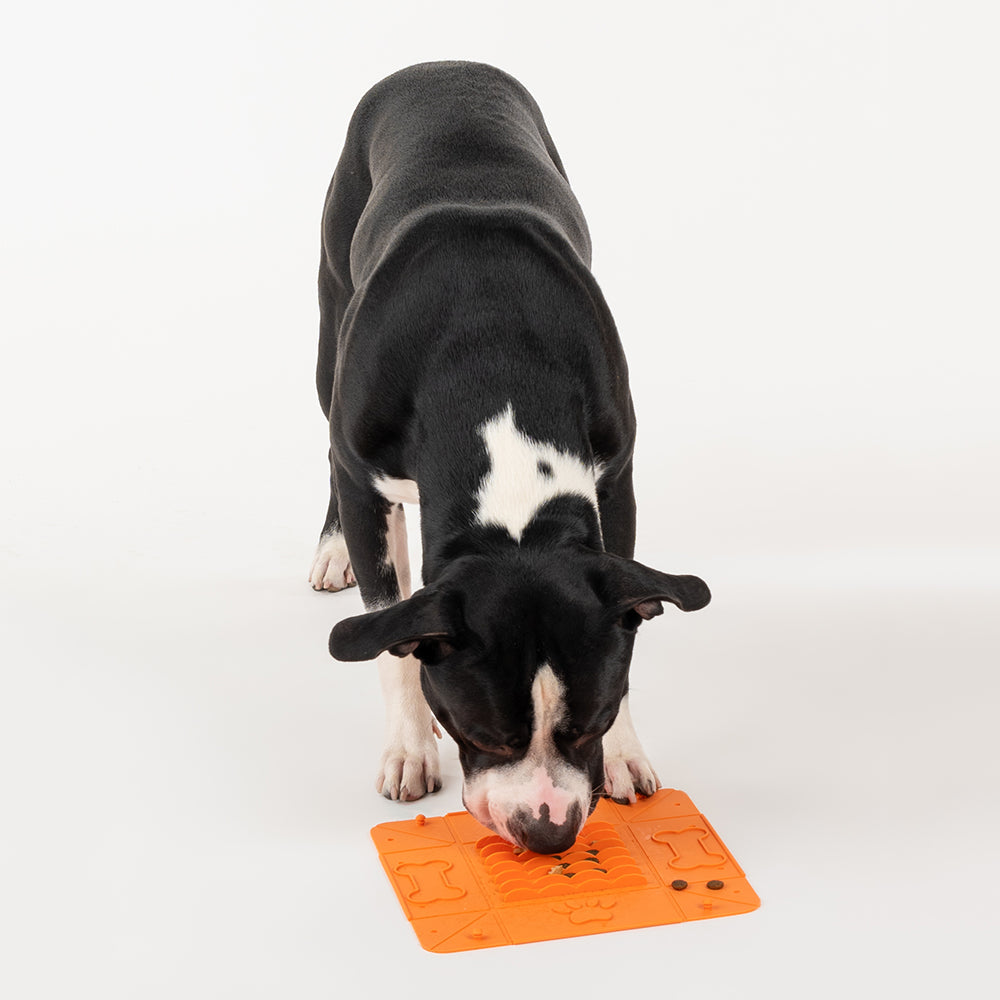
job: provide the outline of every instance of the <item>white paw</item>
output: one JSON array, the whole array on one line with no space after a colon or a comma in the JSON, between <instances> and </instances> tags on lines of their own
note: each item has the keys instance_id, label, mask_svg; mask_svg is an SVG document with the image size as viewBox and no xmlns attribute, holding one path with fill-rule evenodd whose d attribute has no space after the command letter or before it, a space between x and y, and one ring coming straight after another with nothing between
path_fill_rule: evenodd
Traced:
<instances>
[{"instance_id":1,"label":"white paw","mask_svg":"<svg viewBox=\"0 0 1000 1000\"><path fill-rule=\"evenodd\" d=\"M356 580L352 570L346 544L342 534L338 533L322 536L318 546L310 574L309 580L314 590L338 591L356 585Z\"/></svg>"},{"instance_id":2,"label":"white paw","mask_svg":"<svg viewBox=\"0 0 1000 1000\"><path fill-rule=\"evenodd\" d=\"M641 755L605 757L605 793L616 802L634 804L638 795L650 796L661 786L659 779L646 757Z\"/></svg>"},{"instance_id":3,"label":"white paw","mask_svg":"<svg viewBox=\"0 0 1000 1000\"><path fill-rule=\"evenodd\" d=\"M638 795L650 796L660 787L660 781L644 753L633 726L626 696L622 701L618 717L610 730L604 735L603 744L606 794L616 802L634 804Z\"/></svg>"},{"instance_id":4,"label":"white paw","mask_svg":"<svg viewBox=\"0 0 1000 1000\"><path fill-rule=\"evenodd\" d=\"M441 788L441 780L438 748L433 736L429 730L426 739L395 740L389 743L383 752L375 785L377 791L385 797L393 800L412 801Z\"/></svg>"}]
</instances>

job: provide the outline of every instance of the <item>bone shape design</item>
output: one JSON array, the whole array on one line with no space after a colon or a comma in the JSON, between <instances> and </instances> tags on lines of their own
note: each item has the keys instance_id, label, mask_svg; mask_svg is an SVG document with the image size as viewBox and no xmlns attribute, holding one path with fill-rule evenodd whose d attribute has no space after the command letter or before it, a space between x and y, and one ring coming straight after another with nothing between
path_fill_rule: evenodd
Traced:
<instances>
[{"instance_id":1,"label":"bone shape design","mask_svg":"<svg viewBox=\"0 0 1000 1000\"><path fill-rule=\"evenodd\" d=\"M672 850L673 856L668 863L672 868L685 870L703 867L719 867L727 861L726 855L710 851L704 842L710 835L707 829L697 826L689 826L680 830L664 830L655 832L651 838L655 842L664 844Z\"/></svg>"},{"instance_id":2,"label":"bone shape design","mask_svg":"<svg viewBox=\"0 0 1000 1000\"><path fill-rule=\"evenodd\" d=\"M589 922L603 922L612 921L614 914L610 911L616 904L615 900L588 900L577 902L567 901L557 906L552 908L552 912L563 915L568 915L570 922L574 924L583 924Z\"/></svg>"},{"instance_id":3,"label":"bone shape design","mask_svg":"<svg viewBox=\"0 0 1000 1000\"><path fill-rule=\"evenodd\" d=\"M396 873L408 879L412 887L406 898L412 903L425 904L461 898L467 894L466 890L449 882L445 874L453 868L452 863L441 859L424 862L400 862L395 869Z\"/></svg>"}]
</instances>

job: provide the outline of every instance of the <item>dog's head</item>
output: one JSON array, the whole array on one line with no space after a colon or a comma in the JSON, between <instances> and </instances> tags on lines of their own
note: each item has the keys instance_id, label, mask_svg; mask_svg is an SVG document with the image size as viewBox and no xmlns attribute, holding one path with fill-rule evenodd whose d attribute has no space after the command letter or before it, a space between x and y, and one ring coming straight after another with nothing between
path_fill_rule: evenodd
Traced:
<instances>
[{"instance_id":1,"label":"dog's head","mask_svg":"<svg viewBox=\"0 0 1000 1000\"><path fill-rule=\"evenodd\" d=\"M636 630L641 622L662 613L665 600L688 612L705 606L711 597L707 586L697 577L664 574L627 559L581 548L544 553L521 550L499 556L465 556L454 561L440 579L395 606L342 621L330 633L330 651L338 660L370 660L383 651L420 659L423 691L433 713L458 744L465 780L462 799L478 821L518 845L544 854L567 849L596 804L604 787L602 738L614 722L624 693Z\"/></svg>"}]
</instances>

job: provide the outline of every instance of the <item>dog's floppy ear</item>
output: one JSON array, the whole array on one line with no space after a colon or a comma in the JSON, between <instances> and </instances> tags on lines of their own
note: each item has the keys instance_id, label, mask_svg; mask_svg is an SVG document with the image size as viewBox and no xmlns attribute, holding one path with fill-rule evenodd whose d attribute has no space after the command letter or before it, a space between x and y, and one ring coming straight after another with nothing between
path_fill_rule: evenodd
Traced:
<instances>
[{"instance_id":1,"label":"dog's floppy ear","mask_svg":"<svg viewBox=\"0 0 1000 1000\"><path fill-rule=\"evenodd\" d=\"M344 661L361 661L374 659L378 654L387 650L400 658L413 652L421 641L428 639L448 639L456 634L446 597L431 587L417 592L410 598L383 610L349 618L339 623L332 629L329 640L329 651L334 658Z\"/></svg>"},{"instance_id":2,"label":"dog's floppy ear","mask_svg":"<svg viewBox=\"0 0 1000 1000\"><path fill-rule=\"evenodd\" d=\"M602 560L608 601L621 613L632 610L642 618L647 620L664 612L661 601L665 600L675 605L683 611L694 611L703 608L710 602L711 594L707 585L699 577L688 575L673 575L660 572L632 560L606 554Z\"/></svg>"}]
</instances>

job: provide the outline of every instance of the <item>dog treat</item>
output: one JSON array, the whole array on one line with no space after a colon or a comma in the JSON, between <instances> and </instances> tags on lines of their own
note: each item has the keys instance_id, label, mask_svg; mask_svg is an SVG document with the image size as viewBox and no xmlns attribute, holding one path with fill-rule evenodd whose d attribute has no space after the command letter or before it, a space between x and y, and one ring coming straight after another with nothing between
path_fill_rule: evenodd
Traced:
<instances>
[{"instance_id":1,"label":"dog treat","mask_svg":"<svg viewBox=\"0 0 1000 1000\"><path fill-rule=\"evenodd\" d=\"M685 890L688 886L688 882L682 879L676 879L670 883L672 889L679 891Z\"/></svg>"},{"instance_id":2,"label":"dog treat","mask_svg":"<svg viewBox=\"0 0 1000 1000\"><path fill-rule=\"evenodd\" d=\"M711 890L719 890L723 888L725 883L723 881L715 879L717 880L711 880L706 883L706 887Z\"/></svg>"}]
</instances>

